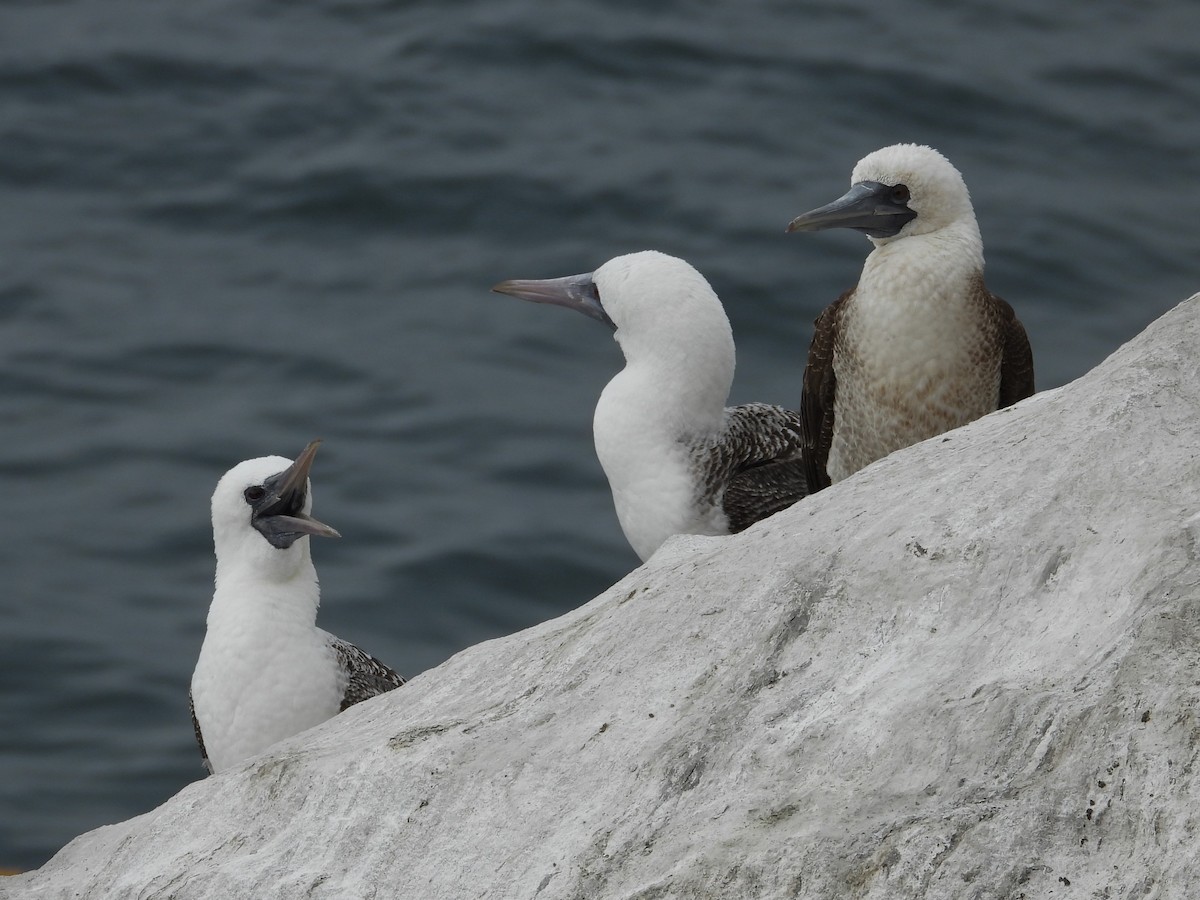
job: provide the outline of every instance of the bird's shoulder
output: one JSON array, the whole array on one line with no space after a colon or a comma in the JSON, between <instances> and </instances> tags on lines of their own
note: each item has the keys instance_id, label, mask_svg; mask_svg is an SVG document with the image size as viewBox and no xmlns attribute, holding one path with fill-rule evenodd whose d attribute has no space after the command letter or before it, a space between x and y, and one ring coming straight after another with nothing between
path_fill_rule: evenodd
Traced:
<instances>
[{"instance_id":1,"label":"bird's shoulder","mask_svg":"<svg viewBox=\"0 0 1200 900\"><path fill-rule=\"evenodd\" d=\"M810 492L815 492L829 485L830 481L826 467L833 436L836 383L834 368L834 357L842 316L853 300L857 288L851 288L823 310L814 322L814 330L804 371L800 409L806 477Z\"/></svg>"},{"instance_id":2,"label":"bird's shoulder","mask_svg":"<svg viewBox=\"0 0 1200 900\"><path fill-rule=\"evenodd\" d=\"M339 712L349 707L379 694L392 690L405 684L405 679L381 661L349 642L331 635L329 643L346 680Z\"/></svg>"},{"instance_id":3,"label":"bird's shoulder","mask_svg":"<svg viewBox=\"0 0 1200 900\"><path fill-rule=\"evenodd\" d=\"M726 409L723 432L705 457L704 477L709 494L718 499L728 521L730 532L735 533L801 499L807 492L802 463L802 436L799 414L783 407L762 403L752 403Z\"/></svg>"},{"instance_id":4,"label":"bird's shoulder","mask_svg":"<svg viewBox=\"0 0 1200 900\"><path fill-rule=\"evenodd\" d=\"M209 774L213 774L213 768L208 756L205 745L200 724L196 715L192 691L189 689L188 695L189 709L194 729L195 736L200 752L202 759L202 764Z\"/></svg>"},{"instance_id":5,"label":"bird's shoulder","mask_svg":"<svg viewBox=\"0 0 1200 900\"><path fill-rule=\"evenodd\" d=\"M798 412L776 405L764 403L750 403L725 409L723 433L720 442L727 455L727 464L735 472L783 459L791 459L799 455L801 444L801 420Z\"/></svg>"},{"instance_id":6,"label":"bird's shoulder","mask_svg":"<svg viewBox=\"0 0 1200 900\"><path fill-rule=\"evenodd\" d=\"M1004 408L1035 393L1034 364L1032 350L1027 333L1011 304L987 288L980 273L974 285L975 292L991 310L999 323L1000 335L1003 344L998 408Z\"/></svg>"}]
</instances>

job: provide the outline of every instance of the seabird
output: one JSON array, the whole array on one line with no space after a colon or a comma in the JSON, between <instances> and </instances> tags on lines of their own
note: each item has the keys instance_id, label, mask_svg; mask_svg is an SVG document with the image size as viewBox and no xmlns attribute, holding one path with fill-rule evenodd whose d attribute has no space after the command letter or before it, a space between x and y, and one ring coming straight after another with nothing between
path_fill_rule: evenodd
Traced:
<instances>
[{"instance_id":1,"label":"seabird","mask_svg":"<svg viewBox=\"0 0 1200 900\"><path fill-rule=\"evenodd\" d=\"M363 650L315 627L320 590L310 551L309 536L338 537L338 532L310 516L312 504L308 475L320 441L312 441L293 462L277 456L248 460L235 466L220 479L212 498L212 518L216 559L215 590L207 621L207 630L188 694L196 736L206 769L219 772L258 754L274 743L316 725L356 703L404 684L404 679Z\"/></svg>"},{"instance_id":2,"label":"seabird","mask_svg":"<svg viewBox=\"0 0 1200 900\"><path fill-rule=\"evenodd\" d=\"M492 290L527 300L572 308L611 327L626 360L625 368L605 386L596 407L593 426L597 454L609 482L621 528L643 562L669 537L676 534L733 534L795 502L807 493L800 456L801 433L798 413L760 402L726 409L734 372L735 352L731 328L719 299L703 276L685 261L651 250L613 258L592 273L547 280L510 280L496 285Z\"/></svg>"},{"instance_id":3,"label":"seabird","mask_svg":"<svg viewBox=\"0 0 1200 900\"><path fill-rule=\"evenodd\" d=\"M850 191L836 201L796 217L786 229L790 232L845 227L867 234L875 248L866 259L859 283L822 312L816 321L805 372L801 405L807 475L812 492L841 480L891 452L942 433L1031 395L1034 391L1033 358L1026 332L1009 304L986 289L981 238L966 186L958 170L940 153L927 146L901 143L872 152L855 166Z\"/></svg>"}]
</instances>

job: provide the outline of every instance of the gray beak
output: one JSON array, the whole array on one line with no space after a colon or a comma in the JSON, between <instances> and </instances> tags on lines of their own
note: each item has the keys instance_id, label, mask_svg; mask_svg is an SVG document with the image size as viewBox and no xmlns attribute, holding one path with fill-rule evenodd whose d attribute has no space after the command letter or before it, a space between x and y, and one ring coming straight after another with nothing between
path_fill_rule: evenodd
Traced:
<instances>
[{"instance_id":1,"label":"gray beak","mask_svg":"<svg viewBox=\"0 0 1200 900\"><path fill-rule=\"evenodd\" d=\"M307 496L309 473L321 441L316 440L309 443L289 468L266 480L263 486L268 493L254 506L251 518L252 525L277 549L287 549L301 536L308 535L327 537L341 537L336 530L304 513L303 509Z\"/></svg>"},{"instance_id":2,"label":"gray beak","mask_svg":"<svg viewBox=\"0 0 1200 900\"><path fill-rule=\"evenodd\" d=\"M563 306L575 310L608 326L615 331L617 327L603 308L591 273L546 280L508 280L493 286L492 291L512 296L532 302Z\"/></svg>"},{"instance_id":3,"label":"gray beak","mask_svg":"<svg viewBox=\"0 0 1200 900\"><path fill-rule=\"evenodd\" d=\"M895 236L903 227L918 215L907 206L908 190L902 185L893 186L871 181L855 183L845 195L831 203L803 214L793 219L786 229L788 233L800 231L810 232L841 227L853 229L876 238Z\"/></svg>"}]
</instances>

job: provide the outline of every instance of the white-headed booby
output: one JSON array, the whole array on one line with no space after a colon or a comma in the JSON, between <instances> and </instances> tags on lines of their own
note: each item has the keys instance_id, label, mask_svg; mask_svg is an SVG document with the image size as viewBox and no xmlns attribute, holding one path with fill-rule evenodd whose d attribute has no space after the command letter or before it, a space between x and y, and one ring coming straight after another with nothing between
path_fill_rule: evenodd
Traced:
<instances>
[{"instance_id":1,"label":"white-headed booby","mask_svg":"<svg viewBox=\"0 0 1200 900\"><path fill-rule=\"evenodd\" d=\"M570 307L610 326L625 357L626 366L603 390L594 414L595 447L611 488L618 518L629 543L643 561L674 534L722 535L737 532L795 502L807 493L800 453L801 433L798 413L764 403L725 408L734 375L735 351L730 325L721 303L704 277L685 261L654 251L645 251L611 259L593 273L556 279L504 281L492 290L530 301Z\"/></svg>"},{"instance_id":2,"label":"white-headed booby","mask_svg":"<svg viewBox=\"0 0 1200 900\"><path fill-rule=\"evenodd\" d=\"M270 745L318 724L354 704L405 683L399 675L357 647L315 627L320 585L311 559L309 535L337 537L339 532L310 517L312 503L308 475L320 441L310 442L294 462L276 456L243 461L221 477L212 498L212 518L216 558L215 590L207 621L207 630L191 683L190 699L194 728L205 766L212 772L222 771L265 750Z\"/></svg>"},{"instance_id":3,"label":"white-headed booby","mask_svg":"<svg viewBox=\"0 0 1200 900\"><path fill-rule=\"evenodd\" d=\"M801 407L808 479L813 492L838 481L891 452L942 433L1031 395L1034 391L1033 358L1025 330L1007 302L989 292L984 283L982 242L966 185L956 168L935 149L912 144L898 144L878 150L861 159L853 171L851 190L838 200L793 219L787 231L814 231L843 226L865 233L876 247L866 259L859 283L822 312L816 321L805 374Z\"/></svg>"}]
</instances>

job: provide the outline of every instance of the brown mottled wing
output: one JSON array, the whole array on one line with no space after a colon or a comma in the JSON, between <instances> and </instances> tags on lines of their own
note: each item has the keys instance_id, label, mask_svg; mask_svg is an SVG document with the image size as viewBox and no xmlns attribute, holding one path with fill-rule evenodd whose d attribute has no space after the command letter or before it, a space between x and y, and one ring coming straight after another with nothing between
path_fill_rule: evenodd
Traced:
<instances>
[{"instance_id":1,"label":"brown mottled wing","mask_svg":"<svg viewBox=\"0 0 1200 900\"><path fill-rule=\"evenodd\" d=\"M802 458L800 421L798 413L770 404L754 403L726 409L725 429L719 445L712 447L707 455L704 476L707 490L720 498L721 506L728 520L731 533L737 533L755 522L790 506L808 493Z\"/></svg>"},{"instance_id":2,"label":"brown mottled wing","mask_svg":"<svg viewBox=\"0 0 1200 900\"><path fill-rule=\"evenodd\" d=\"M197 741L202 758L203 767L212 775L213 769L208 757L203 738L201 728L195 713L194 704L191 690L189 689L188 695L190 712L194 728L195 737Z\"/></svg>"},{"instance_id":3,"label":"brown mottled wing","mask_svg":"<svg viewBox=\"0 0 1200 900\"><path fill-rule=\"evenodd\" d=\"M853 294L852 290L846 292L820 314L816 320L804 375L800 409L806 478L811 494L823 489L831 484L827 469L827 463L833 436L836 381L833 365L835 340L843 306Z\"/></svg>"},{"instance_id":4,"label":"brown mottled wing","mask_svg":"<svg viewBox=\"0 0 1200 900\"><path fill-rule=\"evenodd\" d=\"M345 711L348 707L377 695L394 689L404 684L405 680L389 667L351 643L332 637L331 644L343 673L348 677L339 711Z\"/></svg>"},{"instance_id":5,"label":"brown mottled wing","mask_svg":"<svg viewBox=\"0 0 1200 900\"><path fill-rule=\"evenodd\" d=\"M1009 303L993 294L988 294L999 311L1002 324L1004 343L1001 371L998 408L1004 408L1032 395L1034 391L1034 368L1032 350L1025 330Z\"/></svg>"}]
</instances>

